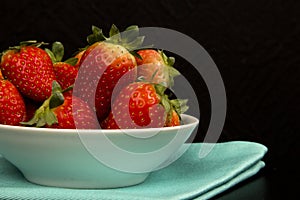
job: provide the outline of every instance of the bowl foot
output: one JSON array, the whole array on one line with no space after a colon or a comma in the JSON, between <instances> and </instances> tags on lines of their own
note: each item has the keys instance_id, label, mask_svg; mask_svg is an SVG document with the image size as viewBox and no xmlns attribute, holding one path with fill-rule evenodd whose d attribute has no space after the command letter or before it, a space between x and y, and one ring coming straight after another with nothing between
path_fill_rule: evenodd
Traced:
<instances>
[{"instance_id":1,"label":"bowl foot","mask_svg":"<svg viewBox=\"0 0 300 200\"><path fill-rule=\"evenodd\" d=\"M97 179L91 178L93 179L80 179L80 180L72 178L68 178L60 179L48 177L41 177L33 176L26 174L24 174L24 176L29 182L40 185L47 186L55 187L81 189L106 189L113 188L126 187L136 185L141 183L145 181L149 174L128 174L127 177L118 177L110 178L110 180Z\"/></svg>"}]
</instances>

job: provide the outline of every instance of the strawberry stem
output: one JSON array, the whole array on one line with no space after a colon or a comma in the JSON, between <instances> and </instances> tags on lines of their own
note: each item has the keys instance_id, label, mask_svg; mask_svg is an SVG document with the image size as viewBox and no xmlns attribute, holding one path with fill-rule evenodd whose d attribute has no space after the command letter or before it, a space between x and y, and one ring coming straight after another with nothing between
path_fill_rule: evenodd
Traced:
<instances>
[{"instance_id":1,"label":"strawberry stem","mask_svg":"<svg viewBox=\"0 0 300 200\"><path fill-rule=\"evenodd\" d=\"M99 28L95 26L92 26L92 34L88 35L87 40L88 44L91 45L97 42L101 42L105 41L111 43L123 46L124 47L131 53L138 49L141 49L144 41L145 36L139 36L139 30L138 26L134 25L127 27L124 32L120 33L119 29L113 23L109 32L109 37L106 37L103 33L102 29Z\"/></svg>"},{"instance_id":2,"label":"strawberry stem","mask_svg":"<svg viewBox=\"0 0 300 200\"><path fill-rule=\"evenodd\" d=\"M53 63L55 63L62 62L62 61L64 54L64 47L62 43L57 41L53 43L52 46L51 50L47 48L45 50L51 59ZM65 61L64 62L69 64L73 66L77 63L78 59L73 57L71 58L70 58Z\"/></svg>"},{"instance_id":3,"label":"strawberry stem","mask_svg":"<svg viewBox=\"0 0 300 200\"><path fill-rule=\"evenodd\" d=\"M68 59L63 62L69 64L71 64L69 65L76 66L74 65L78 62L78 58L72 57Z\"/></svg>"},{"instance_id":4,"label":"strawberry stem","mask_svg":"<svg viewBox=\"0 0 300 200\"><path fill-rule=\"evenodd\" d=\"M52 86L52 93L50 97L44 101L42 105L37 109L34 115L34 117L27 122L21 122L22 125L32 126L41 127L48 125L50 126L58 122L57 118L52 110L53 109L63 104L64 102L64 97L62 93L63 92L60 85L55 81L53 81Z\"/></svg>"},{"instance_id":5,"label":"strawberry stem","mask_svg":"<svg viewBox=\"0 0 300 200\"><path fill-rule=\"evenodd\" d=\"M53 43L52 46L52 51L55 57L56 62L58 62L62 61L62 59L64 55L64 47L62 43L57 41Z\"/></svg>"},{"instance_id":6,"label":"strawberry stem","mask_svg":"<svg viewBox=\"0 0 300 200\"><path fill-rule=\"evenodd\" d=\"M181 119L180 115L187 111L189 108L187 105L188 100L186 99L176 99L170 100L167 94L165 94L167 88L164 86L160 84L154 84L155 89L157 93L160 97L161 99L160 103L165 109L168 117L172 117L172 111L174 110L177 114L179 117L179 119Z\"/></svg>"},{"instance_id":7,"label":"strawberry stem","mask_svg":"<svg viewBox=\"0 0 300 200\"><path fill-rule=\"evenodd\" d=\"M20 50L22 47L27 46L32 46L39 47L43 45L48 45L48 43L42 42L38 42L35 40L27 40L29 41L24 41L20 42L19 46L17 46L9 47L9 50Z\"/></svg>"},{"instance_id":8,"label":"strawberry stem","mask_svg":"<svg viewBox=\"0 0 300 200\"><path fill-rule=\"evenodd\" d=\"M50 103L52 96L51 94L51 97L45 100L41 106L37 109L34 115L34 117L27 122L21 122L22 125L26 125L31 126L35 125L37 127L42 127L46 125L46 124L51 125L55 123L58 123L57 119L53 112L51 112L50 107Z\"/></svg>"},{"instance_id":9,"label":"strawberry stem","mask_svg":"<svg viewBox=\"0 0 300 200\"><path fill-rule=\"evenodd\" d=\"M73 89L74 85L70 85L70 86L64 89L64 91L63 89L61 93L64 93L69 91Z\"/></svg>"},{"instance_id":10,"label":"strawberry stem","mask_svg":"<svg viewBox=\"0 0 300 200\"><path fill-rule=\"evenodd\" d=\"M161 58L162 57L164 62L167 69L168 77L169 75L169 85L171 88L174 84L174 77L179 76L180 74L180 73L177 69L176 70L173 66L175 62L175 58L174 57L170 57L166 56L166 54L162 51L157 51L161 54Z\"/></svg>"},{"instance_id":11,"label":"strawberry stem","mask_svg":"<svg viewBox=\"0 0 300 200\"><path fill-rule=\"evenodd\" d=\"M170 100L170 104L171 102L172 107L176 112L179 116L180 118L180 115L186 112L189 108L189 106L187 106L187 104L188 100L186 99L172 99L174 100Z\"/></svg>"}]
</instances>

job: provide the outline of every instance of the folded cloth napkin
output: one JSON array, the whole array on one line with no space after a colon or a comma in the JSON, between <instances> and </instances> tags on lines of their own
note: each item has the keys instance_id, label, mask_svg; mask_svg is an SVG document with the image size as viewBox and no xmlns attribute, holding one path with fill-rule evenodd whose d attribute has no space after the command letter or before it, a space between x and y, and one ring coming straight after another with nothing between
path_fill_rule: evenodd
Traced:
<instances>
[{"instance_id":1,"label":"folded cloth napkin","mask_svg":"<svg viewBox=\"0 0 300 200\"><path fill-rule=\"evenodd\" d=\"M208 199L216 195L255 174L264 166L264 162L260 161L267 151L266 147L258 143L238 141L217 143L206 157L199 159L199 150L203 144L199 143L191 144L188 150L177 160L167 167L151 173L144 183L137 185L123 188L109 189L70 189L40 186L26 181L20 172L12 165L0 156L0 199L6 199L13 200L17 199L36 200L44 199L51 200L59 200L63 199L70 200L82 200L86 199L90 200L105 199L128 199L132 200L136 199L140 200L147 199Z\"/></svg>"}]
</instances>

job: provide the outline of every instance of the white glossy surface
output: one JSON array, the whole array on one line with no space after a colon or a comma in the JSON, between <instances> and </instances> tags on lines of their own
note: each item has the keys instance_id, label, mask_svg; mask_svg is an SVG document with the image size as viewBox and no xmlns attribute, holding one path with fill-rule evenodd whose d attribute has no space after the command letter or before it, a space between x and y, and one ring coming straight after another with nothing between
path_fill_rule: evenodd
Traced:
<instances>
[{"instance_id":1,"label":"white glossy surface","mask_svg":"<svg viewBox=\"0 0 300 200\"><path fill-rule=\"evenodd\" d=\"M114 169L104 164L98 160L90 153L82 142L76 130L66 129L59 129L37 128L0 125L0 153L20 170L29 181L42 185L73 188L111 188L128 186L137 184L143 182L149 174L149 172L141 173L130 173ZM122 130L80 130L80 134L84 133L88 137L96 134L100 132L106 136L115 144L121 148L131 152L140 153L152 152L158 149L164 149L158 158L154 159L145 158L145 162L141 163L129 163L132 165L146 165L150 168L155 168L170 158L181 146L185 142L181 139L175 141L176 134L182 134L182 138L188 138L199 123L198 119L187 115L181 115L185 124L177 127L169 127L158 129L144 129L126 130L126 133L133 133L148 134L152 132L160 131L156 136L149 138L138 138L126 135L125 137ZM127 163L121 156L115 155L111 155L121 165ZM110 151L103 149L103 154L110 156ZM162 148L162 147L170 143L169 148Z\"/></svg>"}]
</instances>

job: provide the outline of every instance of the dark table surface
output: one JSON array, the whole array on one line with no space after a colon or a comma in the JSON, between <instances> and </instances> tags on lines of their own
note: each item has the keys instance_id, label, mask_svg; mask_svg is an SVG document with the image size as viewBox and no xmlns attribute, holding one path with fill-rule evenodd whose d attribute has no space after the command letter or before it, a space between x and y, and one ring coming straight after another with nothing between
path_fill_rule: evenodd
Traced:
<instances>
[{"instance_id":1,"label":"dark table surface","mask_svg":"<svg viewBox=\"0 0 300 200\"><path fill-rule=\"evenodd\" d=\"M271 169L267 167L263 169L256 175L240 183L228 190L220 194L213 198L217 200L236 200L234 199L243 200L258 200L262 199L266 200L281 199L296 199L298 191L297 190L296 171L287 166L287 167L278 170L276 169Z\"/></svg>"}]
</instances>

